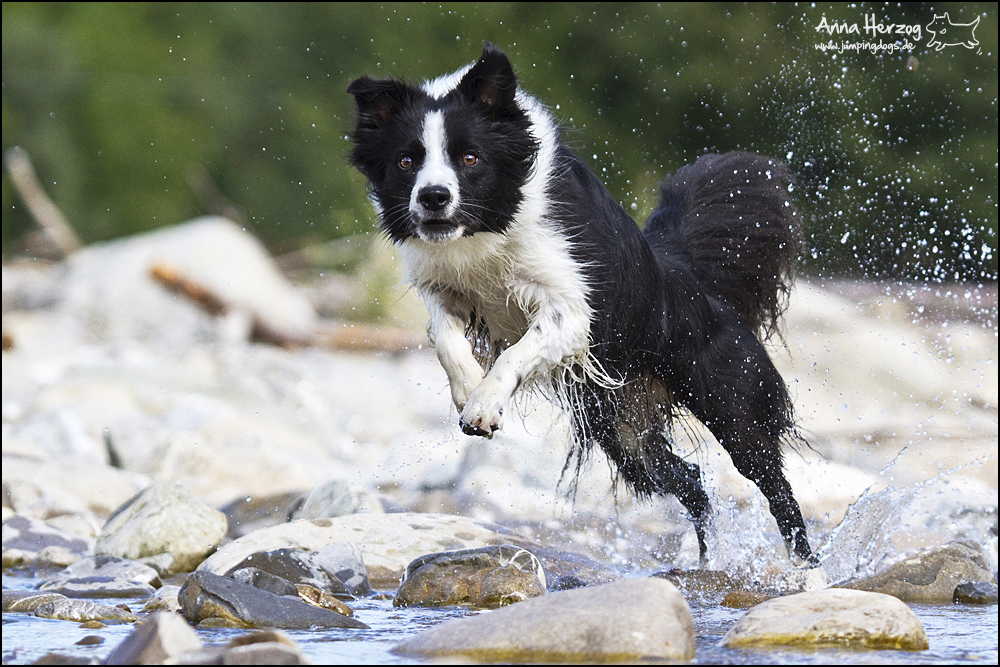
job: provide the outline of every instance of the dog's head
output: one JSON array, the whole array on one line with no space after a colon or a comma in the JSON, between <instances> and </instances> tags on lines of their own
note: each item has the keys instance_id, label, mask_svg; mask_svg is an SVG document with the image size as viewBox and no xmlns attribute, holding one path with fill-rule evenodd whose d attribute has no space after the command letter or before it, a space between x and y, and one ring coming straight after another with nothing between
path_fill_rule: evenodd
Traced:
<instances>
[{"instance_id":1,"label":"dog's head","mask_svg":"<svg viewBox=\"0 0 1000 667\"><path fill-rule=\"evenodd\" d=\"M537 148L529 116L519 104L516 78L507 56L487 43L478 62L417 88L396 79L374 79L366 76L353 81L346 91L355 97L359 113L350 160L370 181L372 200L381 215L383 229L397 244L414 237L430 243L445 243L481 232L504 233L521 203L520 188L528 176Z\"/></svg>"}]
</instances>

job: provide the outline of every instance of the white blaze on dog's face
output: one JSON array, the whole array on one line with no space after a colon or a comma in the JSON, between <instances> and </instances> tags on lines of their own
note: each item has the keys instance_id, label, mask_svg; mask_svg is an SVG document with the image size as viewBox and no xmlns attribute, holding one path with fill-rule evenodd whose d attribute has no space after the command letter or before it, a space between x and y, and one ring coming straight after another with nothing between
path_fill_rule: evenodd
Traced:
<instances>
[{"instance_id":1,"label":"white blaze on dog's face","mask_svg":"<svg viewBox=\"0 0 1000 667\"><path fill-rule=\"evenodd\" d=\"M421 136L424 156L418 168L410 195L409 206L410 213L416 223L416 233L425 242L442 243L461 238L466 230L461 222L452 224L461 203L461 195L458 176L449 158L444 112L436 109L425 114Z\"/></svg>"}]
</instances>

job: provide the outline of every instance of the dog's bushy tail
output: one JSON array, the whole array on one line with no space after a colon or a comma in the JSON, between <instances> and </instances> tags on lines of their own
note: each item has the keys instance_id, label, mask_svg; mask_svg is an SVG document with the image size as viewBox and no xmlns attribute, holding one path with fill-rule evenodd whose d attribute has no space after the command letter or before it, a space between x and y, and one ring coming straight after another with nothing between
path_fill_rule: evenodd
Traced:
<instances>
[{"instance_id":1,"label":"dog's bushy tail","mask_svg":"<svg viewBox=\"0 0 1000 667\"><path fill-rule=\"evenodd\" d=\"M661 183L661 203L649 218L644 231L651 245L661 253L685 256L691 271L707 290L733 307L747 325L766 338L776 331L785 307L801 245L800 217L789 196L791 178L788 169L777 160L746 152L704 155Z\"/></svg>"}]
</instances>

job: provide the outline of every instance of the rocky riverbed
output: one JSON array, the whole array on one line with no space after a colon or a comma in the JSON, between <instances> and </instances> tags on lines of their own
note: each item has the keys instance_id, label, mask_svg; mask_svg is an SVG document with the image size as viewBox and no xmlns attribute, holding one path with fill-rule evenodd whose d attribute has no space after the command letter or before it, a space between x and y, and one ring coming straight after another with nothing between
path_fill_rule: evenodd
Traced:
<instances>
[{"instance_id":1,"label":"rocky riverbed","mask_svg":"<svg viewBox=\"0 0 1000 667\"><path fill-rule=\"evenodd\" d=\"M521 416L490 441L461 435L443 372L426 346L421 309L396 282L392 251L379 245L354 277L299 272L292 284L251 237L220 219L202 219L155 233L86 248L55 264L20 262L3 268L3 472L4 662L20 662L10 638L27 614L117 638L100 656L118 662L247 660L268 663L305 659L294 638L305 628L332 633L380 633L362 610L389 603L401 617L439 608L438 622L393 646L407 661L458 655L484 661L700 659L694 636L706 608L745 609L720 638L724 647L827 646L923 652L929 641L912 605L997 605L997 294L995 286L866 284L802 280L792 297L783 344L772 351L789 382L808 447L789 453L786 466L822 564L806 570L791 564L764 502L702 428L688 423L678 449L701 465L715 507L707 569L698 569L696 539L680 505L670 498L640 504L614 485L609 465L596 454L576 480L562 475L568 444L565 419L541 400L523 400ZM228 643L206 645L192 627L239 630ZM364 325L337 319L381 300L378 320ZM498 611L455 617L454 609ZM113 631L124 623L135 628L127 637Z\"/></svg>"}]
</instances>

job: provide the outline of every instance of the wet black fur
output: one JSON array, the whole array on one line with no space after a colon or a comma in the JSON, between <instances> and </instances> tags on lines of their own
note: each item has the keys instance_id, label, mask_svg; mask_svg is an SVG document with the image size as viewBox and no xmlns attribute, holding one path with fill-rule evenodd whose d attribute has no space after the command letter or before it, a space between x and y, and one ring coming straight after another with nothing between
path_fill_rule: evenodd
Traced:
<instances>
[{"instance_id":1,"label":"wet black fur","mask_svg":"<svg viewBox=\"0 0 1000 667\"><path fill-rule=\"evenodd\" d=\"M803 560L811 555L801 512L783 472L781 445L795 436L791 402L784 383L761 342L777 328L799 250L799 218L788 196L789 173L778 161L746 152L705 155L661 183L661 201L642 231L579 158L561 143L547 193L552 204L548 222L564 232L591 288L591 352L606 372L623 384L607 389L592 381L571 384L562 396L573 418L577 466L594 444L602 447L630 487L640 495L675 494L689 512L696 528L702 559L706 554L705 532L711 506L697 467L672 453L670 423L682 407L699 419L728 451L738 470L761 489L791 551ZM456 151L470 141L504 160L483 182L461 184L463 195L488 204L489 215L476 211L477 231L503 233L520 200L519 188L528 174L536 146L527 134L528 120L513 101L516 80L505 55L491 46L455 92L439 102L399 81L359 79L348 90L358 98L359 118L352 161L367 177L384 211L383 228L398 243L411 233L402 201L409 199L409 190L393 168L400 152L419 145L419 120L429 108L447 108L447 130L456 132ZM480 323L470 322L470 331L482 333Z\"/></svg>"}]
</instances>

